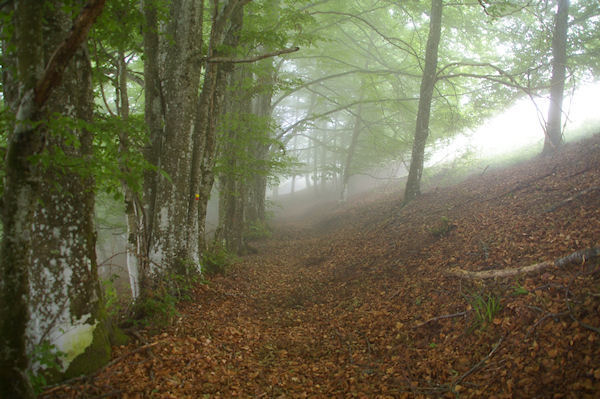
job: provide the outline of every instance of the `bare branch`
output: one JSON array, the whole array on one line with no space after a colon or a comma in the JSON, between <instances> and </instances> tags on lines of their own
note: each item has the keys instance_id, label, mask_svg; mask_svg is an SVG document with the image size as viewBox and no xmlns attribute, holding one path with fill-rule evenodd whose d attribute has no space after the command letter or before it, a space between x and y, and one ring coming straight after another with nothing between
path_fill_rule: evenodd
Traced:
<instances>
[{"instance_id":1,"label":"bare branch","mask_svg":"<svg viewBox=\"0 0 600 399\"><path fill-rule=\"evenodd\" d=\"M527 266L510 269L492 270L478 271L478 272L459 269L453 269L448 271L447 274L454 276L476 279L483 279L501 277L508 277L516 275L540 271L546 268L554 266L559 267L564 267L570 264L583 262L600 257L600 247L595 247L574 252L568 255L553 261L546 261Z\"/></svg>"},{"instance_id":2,"label":"bare branch","mask_svg":"<svg viewBox=\"0 0 600 399\"><path fill-rule=\"evenodd\" d=\"M300 50L300 47L294 47L292 48L287 48L268 53L263 54L252 57L239 59L226 57L213 57L207 58L205 57L201 60L210 63L250 63L258 61L264 59L289 53L292 53Z\"/></svg>"}]
</instances>

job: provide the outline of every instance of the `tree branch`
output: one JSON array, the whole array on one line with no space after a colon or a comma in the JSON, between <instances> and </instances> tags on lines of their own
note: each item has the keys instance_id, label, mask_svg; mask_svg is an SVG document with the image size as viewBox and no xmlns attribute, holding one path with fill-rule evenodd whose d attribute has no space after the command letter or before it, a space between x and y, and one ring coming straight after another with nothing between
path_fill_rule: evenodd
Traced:
<instances>
[{"instance_id":1,"label":"tree branch","mask_svg":"<svg viewBox=\"0 0 600 399\"><path fill-rule=\"evenodd\" d=\"M497 270L476 271L468 271L461 269L452 269L445 273L452 276L475 279L483 279L501 277L508 277L520 274L536 272L552 266L561 267L574 263L580 263L600 257L600 247L595 247L582 250L576 251L566 256L559 258L554 261L546 261L527 266L517 268Z\"/></svg>"},{"instance_id":2,"label":"tree branch","mask_svg":"<svg viewBox=\"0 0 600 399\"><path fill-rule=\"evenodd\" d=\"M52 90L60 84L65 68L79 47L85 40L92 25L101 13L105 4L106 0L89 0L76 19L69 35L58 47L52 55L41 78L36 85L34 102L40 108L48 99Z\"/></svg>"},{"instance_id":3,"label":"tree branch","mask_svg":"<svg viewBox=\"0 0 600 399\"><path fill-rule=\"evenodd\" d=\"M267 58L289 53L292 53L300 50L300 47L294 47L292 48L287 48L268 53L263 54L252 57L238 59L226 57L209 57L211 58L204 57L200 60L209 63L250 63L258 61Z\"/></svg>"}]
</instances>

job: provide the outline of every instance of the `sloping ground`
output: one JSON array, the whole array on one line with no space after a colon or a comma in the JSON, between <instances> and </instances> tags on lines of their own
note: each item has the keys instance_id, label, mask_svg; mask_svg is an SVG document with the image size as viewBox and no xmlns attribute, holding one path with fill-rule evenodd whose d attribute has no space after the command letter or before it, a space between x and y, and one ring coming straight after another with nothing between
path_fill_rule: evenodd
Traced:
<instances>
[{"instance_id":1,"label":"sloping ground","mask_svg":"<svg viewBox=\"0 0 600 399\"><path fill-rule=\"evenodd\" d=\"M202 398L257 397L276 398L331 397L394 398L398 397L593 398L600 396L600 266L597 259L560 268L552 267L536 274L481 281L448 276L447 271L456 267L466 270L506 269L559 258L577 250L600 246L600 136L571 145L555 158L541 158L503 170L489 171L455 186L430 192L403 208L397 196L390 196L368 204L348 205L308 227L287 226L268 241L256 244L260 253L242 258L229 274L197 288L194 300L180 306L181 316L162 334L147 337L145 346L120 347L115 350L116 361L93 378L67 386L55 387L45 397Z\"/></svg>"}]
</instances>

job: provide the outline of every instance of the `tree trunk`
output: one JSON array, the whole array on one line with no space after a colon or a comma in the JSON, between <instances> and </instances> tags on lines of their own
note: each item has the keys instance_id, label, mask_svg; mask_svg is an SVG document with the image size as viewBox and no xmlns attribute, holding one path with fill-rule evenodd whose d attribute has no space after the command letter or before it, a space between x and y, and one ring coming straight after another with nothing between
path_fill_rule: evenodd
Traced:
<instances>
[{"instance_id":1,"label":"tree trunk","mask_svg":"<svg viewBox=\"0 0 600 399\"><path fill-rule=\"evenodd\" d=\"M346 152L346 158L343 166L343 170L340 194L340 202L346 202L348 198L348 183L351 175L350 173L353 159L361 129L361 120L363 93L364 89L361 87L360 99L359 102L355 117L351 141Z\"/></svg>"},{"instance_id":2,"label":"tree trunk","mask_svg":"<svg viewBox=\"0 0 600 399\"><path fill-rule=\"evenodd\" d=\"M196 247L199 252L206 248L205 235L205 223L208 202L214 181L214 168L216 156L216 124L224 101L227 77L233 71L233 65L229 63L214 63L208 62L205 73L203 87L196 113L197 120L194 129L194 134L192 160L192 173L188 181L191 192L194 196L198 195L198 200L191 201L187 216L188 236L197 238ZM243 6L248 0L237 0L228 2L214 10L212 27L208 53L209 58L221 55L222 47L235 48L238 43L243 20Z\"/></svg>"},{"instance_id":3,"label":"tree trunk","mask_svg":"<svg viewBox=\"0 0 600 399\"><path fill-rule=\"evenodd\" d=\"M552 55L553 53L550 99L547 121L545 131L545 139L544 143L543 154L549 154L555 152L563 144L562 125L561 120L566 71L567 53L567 36L568 28L569 0L557 0L558 4L552 42Z\"/></svg>"},{"instance_id":4,"label":"tree trunk","mask_svg":"<svg viewBox=\"0 0 600 399\"><path fill-rule=\"evenodd\" d=\"M2 208L3 235L0 257L0 268L2 279L0 283L0 385L0 396L4 398L34 398L35 396L26 373L29 367L26 344L26 330L30 315L28 303L29 289L31 242L29 232L32 224L35 201L35 190L32 167L29 162L29 158L40 151L42 144L42 137L29 122L41 119L34 105L34 87L43 70L42 13L42 4L34 2L27 3L20 2L13 5L14 33L12 40L16 49L16 59L13 65L18 68L19 81L15 76L4 76L4 80L11 80L18 89L12 91L8 98L14 101L8 106L15 111L16 120L13 132L9 135L7 153L4 166L5 178ZM3 74L11 73L3 69Z\"/></svg>"},{"instance_id":5,"label":"tree trunk","mask_svg":"<svg viewBox=\"0 0 600 399\"><path fill-rule=\"evenodd\" d=\"M122 186L124 195L126 215L127 233L126 252L127 266L130 282L131 293L134 300L140 295L140 255L143 251L142 232L145 222L139 196L129 185L126 179L122 179ZM119 160L121 172L125 175L131 172L128 166L128 155L131 151L127 123L129 119L129 102L127 85L128 78L127 64L123 48L117 51L118 73L118 90L117 90L119 102L118 112L124 126L119 133Z\"/></svg>"},{"instance_id":6,"label":"tree trunk","mask_svg":"<svg viewBox=\"0 0 600 399\"><path fill-rule=\"evenodd\" d=\"M198 86L200 81L200 66L196 59L202 46L201 36L202 28L203 0L178 0L171 3L168 19L162 43L157 36L157 24L156 10L153 4L147 4L145 10L147 22L145 70L148 74L147 81L146 116L151 135L152 147L147 158L167 174L168 178L159 173L147 176L146 189L147 213L150 224L150 236L148 240L148 256L152 271L156 273L171 272L185 275L190 264L198 264L199 258L194 238L188 234L188 211L190 203L194 201L189 189L192 158L192 138Z\"/></svg>"},{"instance_id":7,"label":"tree trunk","mask_svg":"<svg viewBox=\"0 0 600 399\"><path fill-rule=\"evenodd\" d=\"M9 138L6 161L2 219L4 228L0 258L1 277L0 294L0 396L26 398L34 397L25 370L31 367L36 371L40 365L29 365L26 353L42 342L49 342L68 355L61 362L66 375L92 371L110 358L110 347L103 318L102 294L97 273L93 219L94 189L88 166L92 148L92 135L77 121L90 121L93 109L91 82L91 68L87 49L81 46L91 25L102 10L104 0L89 1L75 21L64 10L62 2L56 1L49 8L45 2L14 2L14 33L18 78L9 79L19 85L18 98L10 94L4 98L14 102L9 108L17 110L15 127ZM32 160L36 155L47 161L42 163Z\"/></svg>"},{"instance_id":8,"label":"tree trunk","mask_svg":"<svg viewBox=\"0 0 600 399\"><path fill-rule=\"evenodd\" d=\"M162 85L160 73L160 65L158 19L158 11L154 1L144 1L143 8L145 27L143 34L144 60L144 73L145 117L150 145L146 150L144 156L150 164L160 168L160 158L162 150L164 137L164 128L163 119L165 108L162 92ZM156 194L159 175L154 171L146 171L144 175L143 210L145 216L145 224L140 232L143 247L138 259L137 270L129 270L130 275L137 276L137 280L140 297L146 297L150 289L151 268L150 263L150 252L153 240L154 218L156 203Z\"/></svg>"},{"instance_id":9,"label":"tree trunk","mask_svg":"<svg viewBox=\"0 0 600 399\"><path fill-rule=\"evenodd\" d=\"M404 203L408 202L420 195L420 185L424 164L424 156L425 148L429 132L429 125L431 106L436 79L436 74L438 58L438 50L441 34L442 15L443 7L442 0L432 0L430 19L430 28L427 43L424 68L421 83L415 133L412 151L411 161L408 178L405 190Z\"/></svg>"}]
</instances>

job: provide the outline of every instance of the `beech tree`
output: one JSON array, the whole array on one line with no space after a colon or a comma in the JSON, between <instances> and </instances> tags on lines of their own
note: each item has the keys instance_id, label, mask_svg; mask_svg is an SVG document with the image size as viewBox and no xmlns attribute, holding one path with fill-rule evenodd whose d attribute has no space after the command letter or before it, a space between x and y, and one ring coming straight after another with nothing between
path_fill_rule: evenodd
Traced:
<instances>
[{"instance_id":1,"label":"beech tree","mask_svg":"<svg viewBox=\"0 0 600 399\"><path fill-rule=\"evenodd\" d=\"M2 216L3 230L0 264L2 279L0 292L0 396L5 397L34 398L27 372L31 366L28 355L35 345L48 341L67 355L62 361L63 371L68 375L90 371L109 359L110 349L102 311L103 305L97 272L93 218L94 195L93 180L84 167L91 154L91 133L84 122L90 122L92 111L91 67L87 50L83 44L90 27L102 10L105 0L93 0L81 9L81 3L69 8L59 0L50 2L22 1L3 5L12 16L13 31L3 52L4 99L15 116L14 127L10 135L4 167L5 175Z\"/></svg>"},{"instance_id":2,"label":"beech tree","mask_svg":"<svg viewBox=\"0 0 600 399\"><path fill-rule=\"evenodd\" d=\"M545 136L543 153L547 154L555 151L563 144L562 124L563 102L567 61L567 42L569 7L569 0L558 0L558 1L552 40L552 74L550 86L550 102L548 112L548 116L545 128Z\"/></svg>"}]
</instances>

